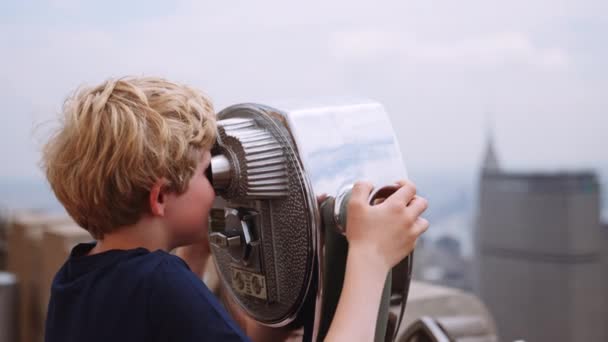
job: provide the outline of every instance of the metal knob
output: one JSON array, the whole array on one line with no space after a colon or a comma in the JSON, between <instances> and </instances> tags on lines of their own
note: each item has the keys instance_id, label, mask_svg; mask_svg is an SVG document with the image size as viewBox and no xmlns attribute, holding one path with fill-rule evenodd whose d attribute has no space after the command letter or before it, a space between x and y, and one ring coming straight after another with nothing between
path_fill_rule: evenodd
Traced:
<instances>
[{"instance_id":1,"label":"metal knob","mask_svg":"<svg viewBox=\"0 0 608 342\"><path fill-rule=\"evenodd\" d=\"M210 167L211 181L215 190L222 190L227 189L230 185L232 178L232 165L229 160L224 154L219 154L212 157L211 160Z\"/></svg>"},{"instance_id":2,"label":"metal knob","mask_svg":"<svg viewBox=\"0 0 608 342\"><path fill-rule=\"evenodd\" d=\"M233 259L246 261L249 257L251 250L253 239L252 233L248 219L251 216L236 209L226 207L224 217L224 231L220 232L214 232L209 235L209 241L215 246L226 249Z\"/></svg>"},{"instance_id":3,"label":"metal knob","mask_svg":"<svg viewBox=\"0 0 608 342\"><path fill-rule=\"evenodd\" d=\"M331 197L331 196L326 199L321 206L322 215L326 224L330 224L342 234L346 234L347 218L347 206L351 196L353 185L348 185L340 190L335 198ZM398 186L390 185L388 186L380 187L373 192L369 199L369 203L372 205L378 204L388 197L393 193L398 190Z\"/></svg>"},{"instance_id":4,"label":"metal knob","mask_svg":"<svg viewBox=\"0 0 608 342\"><path fill-rule=\"evenodd\" d=\"M210 237L210 243L212 243L220 247L225 248L236 248L241 246L241 237L239 236L226 236L225 234L221 233L211 233L209 239Z\"/></svg>"}]
</instances>

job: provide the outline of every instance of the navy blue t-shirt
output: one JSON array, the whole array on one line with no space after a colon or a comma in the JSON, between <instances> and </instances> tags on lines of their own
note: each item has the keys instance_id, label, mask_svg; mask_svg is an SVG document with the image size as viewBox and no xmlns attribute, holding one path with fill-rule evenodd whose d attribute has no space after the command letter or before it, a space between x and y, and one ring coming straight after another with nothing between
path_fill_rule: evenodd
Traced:
<instances>
[{"instance_id":1,"label":"navy blue t-shirt","mask_svg":"<svg viewBox=\"0 0 608 342\"><path fill-rule=\"evenodd\" d=\"M193 273L182 259L160 250L150 253L145 247L128 250L112 250L88 256L86 255L96 244L88 243L75 246L69 258L53 280L46 324L45 342L147 341L248 341L204 283Z\"/></svg>"}]
</instances>

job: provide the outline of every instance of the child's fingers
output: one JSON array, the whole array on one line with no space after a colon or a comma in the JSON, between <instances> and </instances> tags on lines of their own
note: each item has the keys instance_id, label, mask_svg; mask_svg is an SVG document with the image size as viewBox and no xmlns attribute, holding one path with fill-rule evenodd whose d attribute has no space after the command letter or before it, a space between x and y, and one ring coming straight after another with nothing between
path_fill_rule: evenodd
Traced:
<instances>
[{"instance_id":1,"label":"child's fingers","mask_svg":"<svg viewBox=\"0 0 608 342\"><path fill-rule=\"evenodd\" d=\"M412 200L408 203L407 208L409 215L416 217L420 216L428 207L428 202L425 198L418 196L414 196Z\"/></svg>"},{"instance_id":2,"label":"child's fingers","mask_svg":"<svg viewBox=\"0 0 608 342\"><path fill-rule=\"evenodd\" d=\"M421 217L419 217L412 226L411 231L415 236L419 236L425 232L429 227L430 225L429 221Z\"/></svg>"},{"instance_id":3,"label":"child's fingers","mask_svg":"<svg viewBox=\"0 0 608 342\"><path fill-rule=\"evenodd\" d=\"M318 205L321 205L328 197L329 196L325 193L320 194L322 195L317 196L317 201Z\"/></svg>"},{"instance_id":4,"label":"child's fingers","mask_svg":"<svg viewBox=\"0 0 608 342\"><path fill-rule=\"evenodd\" d=\"M398 183L401 187L390 196L386 199L385 203L387 202L398 203L402 203L405 207L413 199L416 194L416 189L415 185L411 182L406 180L398 181Z\"/></svg>"},{"instance_id":5,"label":"child's fingers","mask_svg":"<svg viewBox=\"0 0 608 342\"><path fill-rule=\"evenodd\" d=\"M370 182L358 181L353 186L349 202L349 205L355 205L364 206L368 204L368 200L370 195L373 190L373 186Z\"/></svg>"}]
</instances>

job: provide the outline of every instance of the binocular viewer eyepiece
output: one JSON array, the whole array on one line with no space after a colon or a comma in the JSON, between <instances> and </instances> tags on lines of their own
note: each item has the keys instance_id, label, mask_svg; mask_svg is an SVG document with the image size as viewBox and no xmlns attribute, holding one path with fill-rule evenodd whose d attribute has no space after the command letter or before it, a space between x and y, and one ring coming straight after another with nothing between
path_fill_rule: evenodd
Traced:
<instances>
[{"instance_id":1,"label":"binocular viewer eyepiece","mask_svg":"<svg viewBox=\"0 0 608 342\"><path fill-rule=\"evenodd\" d=\"M332 318L335 307L342 285L347 245L343 234L346 228L346 210L352 184L359 180L368 180L380 189L371 200L390 195L391 189L382 186L407 177L398 144L388 117L381 105L368 101L349 101L316 106L270 106L258 104L241 104L229 107L218 113L218 137L214 147L208 175L218 196L210 214L209 238L213 255L223 287L248 316L265 325L278 328L304 328L306 340L322 339ZM342 274L336 279L331 277L336 274Z\"/></svg>"}]
</instances>

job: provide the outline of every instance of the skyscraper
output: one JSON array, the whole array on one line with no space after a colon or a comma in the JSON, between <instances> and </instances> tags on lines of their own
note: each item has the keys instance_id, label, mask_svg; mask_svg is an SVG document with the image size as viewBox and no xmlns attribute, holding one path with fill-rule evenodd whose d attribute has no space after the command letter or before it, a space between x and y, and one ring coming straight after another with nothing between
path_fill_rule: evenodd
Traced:
<instances>
[{"instance_id":1,"label":"skyscraper","mask_svg":"<svg viewBox=\"0 0 608 342\"><path fill-rule=\"evenodd\" d=\"M600 190L596 175L591 172L561 173L522 173L506 172L501 168L491 140L487 148L479 186L479 200L477 225L474 237L476 254L476 291L495 317L501 339L507 341L522 339L529 341L608 341L608 264L606 260L606 239L600 223Z\"/></svg>"}]
</instances>

